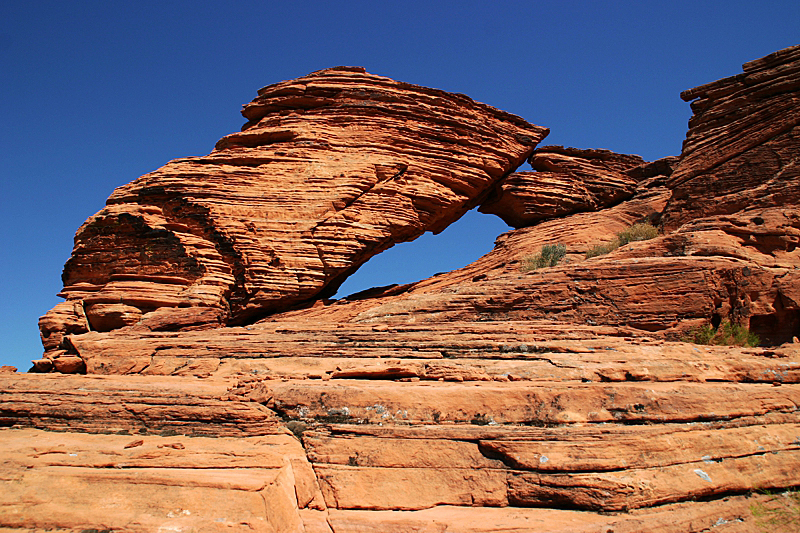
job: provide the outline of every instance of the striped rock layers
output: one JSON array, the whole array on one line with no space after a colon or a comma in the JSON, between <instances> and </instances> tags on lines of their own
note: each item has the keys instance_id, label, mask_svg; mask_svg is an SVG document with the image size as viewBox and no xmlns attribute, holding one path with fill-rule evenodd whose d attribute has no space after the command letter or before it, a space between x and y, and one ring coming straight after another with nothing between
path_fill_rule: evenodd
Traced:
<instances>
[{"instance_id":1,"label":"striped rock layers","mask_svg":"<svg viewBox=\"0 0 800 533\"><path fill-rule=\"evenodd\" d=\"M682 156L646 163L636 156L554 147L532 150L545 131L460 96L398 83L351 69L333 69L266 88L244 111L249 121L241 133L224 138L210 156L177 161L116 191L106 208L84 225L65 273L67 301L41 319L47 355L38 369L90 375L0 375L0 446L9 451L0 466L0 530L96 531L435 532L751 532L766 526L753 511L772 517L796 505L790 496L757 493L800 487L800 236L796 120L800 46L748 63L743 74L683 93L696 110ZM483 208L520 227L499 237L494 250L468 266L414 284L384 288L332 302L324 296L371 253L427 230L436 231L484 199ZM761 335L759 347L707 346L685 341L693 327L735 320ZM661 225L660 235L587 260L586 252L643 219ZM558 266L522 271L524 258L555 242L566 246L566 257ZM530 154L536 172L505 175Z\"/></svg>"},{"instance_id":2,"label":"striped rock layers","mask_svg":"<svg viewBox=\"0 0 800 533\"><path fill-rule=\"evenodd\" d=\"M671 230L692 219L715 215L726 215L752 208L779 207L786 204L797 205L800 194L800 163L798 153L800 136L800 46L794 46L744 64L743 73L682 92L681 97L690 102L694 112L684 144L680 162L671 177L669 186L673 191L673 198L665 213L665 227Z\"/></svg>"},{"instance_id":3,"label":"striped rock layers","mask_svg":"<svg viewBox=\"0 0 800 533\"><path fill-rule=\"evenodd\" d=\"M64 267L62 296L67 299L41 319L42 338L47 351L60 349L64 334L112 330L143 321L153 330L183 330L246 323L254 318L313 298L333 295L340 284L367 259L399 242L412 240L427 231L439 232L474 207L498 180L519 166L549 131L467 97L371 75L360 68L341 67L316 72L301 78L265 87L241 112L248 120L241 132L223 137L209 156L179 159L114 191L105 207L78 230L72 255Z\"/></svg>"}]
</instances>

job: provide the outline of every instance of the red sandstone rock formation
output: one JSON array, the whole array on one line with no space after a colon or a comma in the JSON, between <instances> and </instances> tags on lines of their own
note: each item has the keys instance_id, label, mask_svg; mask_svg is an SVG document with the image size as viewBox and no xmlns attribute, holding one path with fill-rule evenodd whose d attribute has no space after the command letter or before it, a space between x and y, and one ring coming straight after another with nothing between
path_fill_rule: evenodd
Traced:
<instances>
[{"instance_id":1,"label":"red sandstone rock formation","mask_svg":"<svg viewBox=\"0 0 800 533\"><path fill-rule=\"evenodd\" d=\"M340 67L265 87L241 112L249 120L241 132L225 136L209 156L179 159L114 191L104 208L78 230L72 255L64 268L62 296L68 299L41 318L42 338L47 351L59 350L64 335L92 331L108 331L144 322L152 330L187 330L239 323L316 297L333 295L343 280L369 258L396 243L412 240L426 231L439 232L477 204L494 183L522 163L548 131L515 116L458 95L370 75L360 68Z\"/></svg>"},{"instance_id":2,"label":"red sandstone rock formation","mask_svg":"<svg viewBox=\"0 0 800 533\"><path fill-rule=\"evenodd\" d=\"M560 217L577 212L598 210L632 197L638 181L625 173L631 169L642 166L645 162L638 156L619 155L605 150L581 150L552 146L537 150L529 161L535 171L515 173L502 180L493 195L479 207L480 212L499 215L508 225L518 228L531 225L538 221Z\"/></svg>"},{"instance_id":3,"label":"red sandstone rock formation","mask_svg":"<svg viewBox=\"0 0 800 533\"><path fill-rule=\"evenodd\" d=\"M780 506L780 499L752 491L800 486L800 231L795 117L800 59L798 46L747 64L744 74L683 93L698 100L682 156L649 163L608 152L546 148L533 155L535 172L500 179L529 147L504 137L522 127L516 119L473 103L493 127L511 128L493 134L470 130L474 143L449 164L470 167L471 151L514 145L503 166L483 172L480 182L441 212L453 213L477 203L496 186L485 208L522 227L498 237L494 251L461 269L412 284L291 309L302 293L265 276L275 268L255 245L260 234L279 235L279 224L266 217L245 242L232 219L258 220L245 183L268 157L306 157L322 175L347 163L360 170L362 152L393 164L410 149L419 168L436 168L440 139L416 136L416 145L349 142L373 138L374 130L345 134L327 122L334 116L355 128L354 117L378 120L362 101L385 102L391 113L417 104L454 129L468 100L351 71L328 71L272 87L244 111L250 120L243 133L224 138L212 156L177 162L116 192L108 208L84 225L70 268L86 273L108 244L123 243L117 255L137 268L92 286L71 284L73 297L41 319L47 357L35 363L41 371L88 372L87 376L0 374L0 444L8 455L0 465L0 529L269 531L342 533L399 531L748 532L759 529L750 505ZM761 347L702 346L680 340L693 326L734 319L762 335ZM396 176L337 211L357 229L384 204L388 189L413 203L421 189L405 189ZM662 235L587 260L584 253L640 220L658 222L663 211ZM210 271L234 288L240 272L248 283L275 281L282 305L258 295L239 301L204 277ZM202 305L174 308L165 287L179 282L158 270L168 264L185 275L195 266L204 273L174 295L202 294ZM523 273L522 259L555 242L567 245L566 259L558 266ZM234 180L238 208L219 196L220 181L187 182L184 171L210 167ZM212 243L218 237L252 259L247 270L226 270L214 261L229 251ZM328 283L360 264L363 252L330 248L338 261ZM260 304L276 312L244 327L229 324ZM313 125L324 125L331 146L303 145ZM184 208L208 234L170 225ZM390 226L391 239L404 239L418 224ZM230 316L213 302L220 294L240 307ZM291 233L277 241L307 246L306 233ZM233 150L253 166L221 162ZM173 247L194 252L196 263L166 251ZM144 294L166 305L157 309L140 306ZM146 202L147 178L161 185ZM130 295L122 302L90 299L110 295ZM426 132L426 121L412 117L412 126ZM270 122L284 120L294 138ZM342 233L337 243L351 243L351 235ZM320 192L312 179L308 198Z\"/></svg>"},{"instance_id":4,"label":"red sandstone rock formation","mask_svg":"<svg viewBox=\"0 0 800 533\"><path fill-rule=\"evenodd\" d=\"M520 322L478 325L465 335L410 328L333 328L315 351L313 339L326 333L295 327L273 354L256 354L228 364L229 377L201 380L192 377L1 375L2 409L0 439L8 453L0 468L4 486L0 503L0 524L7 528L119 529L148 532L158 527L191 527L213 531L246 526L257 531L402 531L427 519L459 531L488 531L505 524L512 531L525 531L529 519L539 531L596 531L600 527L640 532L643 522L668 532L703 531L722 520L752 530L755 519L746 511L753 500L731 494L796 485L800 454L798 405L800 401L800 351L795 344L774 351L697 347L642 338L633 341L604 328L572 328ZM261 332L264 347L286 335L274 330ZM490 352L486 338L506 341ZM282 348L291 346L299 355L280 356ZM327 355L337 345L351 352ZM416 347L428 360L413 357Z\"/></svg>"},{"instance_id":5,"label":"red sandstone rock formation","mask_svg":"<svg viewBox=\"0 0 800 533\"><path fill-rule=\"evenodd\" d=\"M665 212L665 227L670 230L694 219L712 215L730 214L748 208L763 208L796 205L800 192L798 153L800 114L800 46L794 46L742 65L744 73L685 91L680 96L686 101L690 101L694 112L683 148L680 162L670 180L673 198Z\"/></svg>"}]
</instances>

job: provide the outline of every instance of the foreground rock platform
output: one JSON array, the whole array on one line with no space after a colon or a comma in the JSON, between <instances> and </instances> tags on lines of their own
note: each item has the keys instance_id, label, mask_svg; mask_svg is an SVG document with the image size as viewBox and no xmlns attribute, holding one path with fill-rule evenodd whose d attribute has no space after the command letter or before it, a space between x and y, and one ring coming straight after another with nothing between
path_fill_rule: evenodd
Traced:
<instances>
[{"instance_id":1,"label":"foreground rock platform","mask_svg":"<svg viewBox=\"0 0 800 533\"><path fill-rule=\"evenodd\" d=\"M482 532L505 531L568 531L573 532L620 531L709 531L753 531L756 524L749 507L757 502L768 502L769 496L762 495L725 497L711 502L687 502L615 514L553 509L506 507L468 507L457 505L440 505L416 511L349 510L326 508L300 443L292 436L217 438L166 436L95 435L45 432L31 429L2 429L0 439L7 452L0 468L4 489L0 495L1 531L252 531L265 532L444 531ZM463 467L455 479L465 483ZM422 478L430 488L430 479Z\"/></svg>"},{"instance_id":2,"label":"foreground rock platform","mask_svg":"<svg viewBox=\"0 0 800 533\"><path fill-rule=\"evenodd\" d=\"M299 442L289 434L260 437L213 438L174 436L91 435L70 433L54 433L28 429L0 431L0 439L6 452L0 471L5 481L0 503L2 527L12 529L92 531L303 531L303 523L298 511L298 500L304 508L321 497L315 490L314 475Z\"/></svg>"},{"instance_id":3,"label":"foreground rock platform","mask_svg":"<svg viewBox=\"0 0 800 533\"><path fill-rule=\"evenodd\" d=\"M399 361L334 371L323 378L295 371L293 378L249 373L223 377L83 376L54 374L0 375L0 442L7 451L0 468L4 489L0 504L0 526L7 528L59 528L65 530L151 531L159 527L220 531L243 528L259 531L403 531L420 525L464 531L596 531L600 526L635 532L647 520L653 531L704 531L723 524L738 532L755 526L748 506L769 497L750 492L796 485L800 453L800 343L769 354L725 347L729 368L708 358L693 373L689 364L660 376L633 360L626 375L612 375L625 369L623 350L601 366L594 382L569 366L582 356L568 353L548 363L551 379L526 377L525 364L541 373L541 360L513 354L517 374L459 373L456 365L434 381L412 377ZM748 372L783 381L736 381ZM773 370L751 365L764 358L775 358Z\"/></svg>"},{"instance_id":4,"label":"foreground rock platform","mask_svg":"<svg viewBox=\"0 0 800 533\"><path fill-rule=\"evenodd\" d=\"M785 506L784 491L800 489L800 144L796 135L800 66L800 46L745 64L742 74L684 92L695 112L681 155L648 162L634 155L564 147L535 147L547 130L459 95L404 84L345 66L266 87L244 110L244 131L223 138L210 156L176 161L116 191L105 208L80 229L65 274L65 301L40 320L45 356L34 363L38 374L0 373L0 531L37 531L492 532L754 532L765 526L753 509ZM468 266L408 285L377 288L337 300L328 299L340 282L372 254L426 231L440 231L467 209L480 205L517 228L498 237L494 250ZM696 345L699 329L729 322L760 336L756 346ZM637 222L656 225L659 235L586 258ZM565 246L565 258L555 266L527 270L525 261L553 243ZM527 158L535 172L512 172Z\"/></svg>"}]
</instances>

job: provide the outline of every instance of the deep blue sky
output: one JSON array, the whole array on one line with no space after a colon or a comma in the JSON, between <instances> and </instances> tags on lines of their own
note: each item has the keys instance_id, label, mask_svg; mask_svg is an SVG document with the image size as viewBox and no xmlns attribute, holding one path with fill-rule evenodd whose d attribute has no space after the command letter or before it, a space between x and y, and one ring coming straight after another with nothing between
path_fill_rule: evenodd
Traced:
<instances>
[{"instance_id":1,"label":"deep blue sky","mask_svg":"<svg viewBox=\"0 0 800 533\"><path fill-rule=\"evenodd\" d=\"M111 190L178 157L207 154L221 136L241 128L240 106L253 98L260 87L334 65L361 65L374 74L465 94L553 130L544 143L609 149L653 159L679 153L690 111L679 98L680 91L739 72L742 63L800 42L800 3L796 1L502 1L356 1L252 2L168 1L90 1L0 2L0 110L1 242L0 362L27 370L29 360L41 356L36 319L59 301L61 268L71 252L73 235L86 218L102 208ZM376 285L409 282L466 264L491 249L494 238L508 228L496 217L472 213L438 236L427 235L411 244L399 245L369 262L341 289L344 294Z\"/></svg>"}]
</instances>

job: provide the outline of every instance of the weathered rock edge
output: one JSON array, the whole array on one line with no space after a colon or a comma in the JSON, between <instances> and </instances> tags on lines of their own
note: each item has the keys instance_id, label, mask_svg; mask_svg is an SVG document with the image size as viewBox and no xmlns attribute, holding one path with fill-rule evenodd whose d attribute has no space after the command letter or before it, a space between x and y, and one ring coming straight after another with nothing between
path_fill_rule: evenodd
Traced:
<instances>
[{"instance_id":1,"label":"weathered rock edge","mask_svg":"<svg viewBox=\"0 0 800 533\"><path fill-rule=\"evenodd\" d=\"M716 215L727 215L749 208L777 207L787 203L796 205L800 192L800 163L798 154L800 114L800 45L778 51L765 57L744 64L740 74L685 91L680 96L686 101L690 101L693 113L679 163L668 181L674 195L664 213L664 226L668 231L694 219Z\"/></svg>"}]
</instances>

